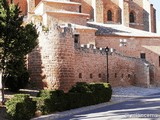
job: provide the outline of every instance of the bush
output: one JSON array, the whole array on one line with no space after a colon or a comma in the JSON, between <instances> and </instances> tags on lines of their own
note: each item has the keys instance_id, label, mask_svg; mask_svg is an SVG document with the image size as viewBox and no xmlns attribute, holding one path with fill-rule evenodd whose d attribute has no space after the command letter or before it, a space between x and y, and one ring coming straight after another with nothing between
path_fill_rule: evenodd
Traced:
<instances>
[{"instance_id":1,"label":"bush","mask_svg":"<svg viewBox=\"0 0 160 120\"><path fill-rule=\"evenodd\" d=\"M112 92L112 88L111 88L110 84L106 83L94 83L90 84L83 82L82 83L78 82L76 85L71 88L67 94L68 104L68 108L70 108L71 109L80 107L85 106L92 105L100 103L107 102L111 99Z\"/></svg>"},{"instance_id":2,"label":"bush","mask_svg":"<svg viewBox=\"0 0 160 120\"><path fill-rule=\"evenodd\" d=\"M91 93L95 96L94 97L91 102L91 103L95 104L109 101L111 99L112 91L111 85L108 83L93 83L89 84L84 82L81 83L79 82L69 90L69 93Z\"/></svg>"},{"instance_id":3,"label":"bush","mask_svg":"<svg viewBox=\"0 0 160 120\"><path fill-rule=\"evenodd\" d=\"M41 111L43 115L44 114L48 114L49 113L49 109L48 111L46 104L45 106L45 102L48 98L49 100L51 96L51 91L49 90L40 90L38 94L37 93L37 97L32 100L36 101L36 109Z\"/></svg>"},{"instance_id":4,"label":"bush","mask_svg":"<svg viewBox=\"0 0 160 120\"><path fill-rule=\"evenodd\" d=\"M94 96L96 103L102 103L108 101L108 96L110 99L110 95L108 93L107 88L104 88L106 87L102 84L90 84L90 87L94 95Z\"/></svg>"},{"instance_id":5,"label":"bush","mask_svg":"<svg viewBox=\"0 0 160 120\"><path fill-rule=\"evenodd\" d=\"M34 115L36 110L36 102L32 101L32 99L28 96L30 95L24 94L17 94L15 95L14 96L14 97L7 101L6 104L7 114L8 114L10 119L17 120L27 120L31 119Z\"/></svg>"},{"instance_id":6,"label":"bush","mask_svg":"<svg viewBox=\"0 0 160 120\"><path fill-rule=\"evenodd\" d=\"M38 94L37 93L37 97L49 98L51 95L51 91L49 90L40 90Z\"/></svg>"},{"instance_id":7,"label":"bush","mask_svg":"<svg viewBox=\"0 0 160 120\"><path fill-rule=\"evenodd\" d=\"M66 110L67 101L65 97L66 97L65 93L61 90L57 90L55 91L51 91L51 94L50 99L46 99L45 102L45 106L46 104L47 110L49 110L51 112L59 111L63 111Z\"/></svg>"},{"instance_id":8,"label":"bush","mask_svg":"<svg viewBox=\"0 0 160 120\"><path fill-rule=\"evenodd\" d=\"M27 71L19 75L13 74L15 75L8 74L10 75L6 76L6 79L5 77L6 80L5 85L8 89L9 88L10 91L15 92L19 91L19 89L25 88L27 86L29 78L29 74Z\"/></svg>"},{"instance_id":9,"label":"bush","mask_svg":"<svg viewBox=\"0 0 160 120\"><path fill-rule=\"evenodd\" d=\"M71 93L67 93L67 98L68 104L67 105L68 109L72 109L81 107L86 106L87 106L95 104L94 97L92 93L73 93L69 92Z\"/></svg>"},{"instance_id":10,"label":"bush","mask_svg":"<svg viewBox=\"0 0 160 120\"><path fill-rule=\"evenodd\" d=\"M100 103L109 101L111 99L112 91L111 86L107 83L101 83L89 84L82 82L84 83L78 83L70 89L68 93L65 93L61 90L50 91L48 90L41 90L38 94L37 98L33 99L37 102L37 110L40 110L43 114L47 114L52 113L58 111L62 111L70 109L78 108L80 107L92 105Z\"/></svg>"},{"instance_id":11,"label":"bush","mask_svg":"<svg viewBox=\"0 0 160 120\"><path fill-rule=\"evenodd\" d=\"M38 93L38 97L34 99L37 103L37 109L42 111L43 114L46 114L51 113L57 111L62 111L67 110L67 100L68 102L66 94L61 90L50 91L48 90L42 90Z\"/></svg>"},{"instance_id":12,"label":"bush","mask_svg":"<svg viewBox=\"0 0 160 120\"><path fill-rule=\"evenodd\" d=\"M25 61L24 58L20 58L22 59L13 59L8 62L6 68L6 74L4 78L3 78L5 81L5 86L10 90L14 92L17 92L18 90L26 87L29 81L29 74L25 65Z\"/></svg>"},{"instance_id":13,"label":"bush","mask_svg":"<svg viewBox=\"0 0 160 120\"><path fill-rule=\"evenodd\" d=\"M75 86L71 86L73 87L69 90L69 92L80 93L86 93L91 92L91 91L89 86L90 85L85 82L77 82Z\"/></svg>"}]
</instances>

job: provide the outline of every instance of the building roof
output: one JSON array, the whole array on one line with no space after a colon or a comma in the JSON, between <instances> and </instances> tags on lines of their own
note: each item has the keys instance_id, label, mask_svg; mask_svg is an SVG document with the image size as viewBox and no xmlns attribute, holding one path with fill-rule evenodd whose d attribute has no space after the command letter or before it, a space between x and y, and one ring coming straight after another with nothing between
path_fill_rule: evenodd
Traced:
<instances>
[{"instance_id":1,"label":"building roof","mask_svg":"<svg viewBox=\"0 0 160 120\"><path fill-rule=\"evenodd\" d=\"M75 5L81 5L81 3L74 2L68 1L66 1L62 0L64 1L51 0L42 0L42 2L53 3L68 4Z\"/></svg>"},{"instance_id":2,"label":"building roof","mask_svg":"<svg viewBox=\"0 0 160 120\"><path fill-rule=\"evenodd\" d=\"M60 25L61 28L63 28L67 26L69 25L67 24L70 24L72 28L78 29L81 30L92 30L97 31L97 29L95 28L85 26L76 24L68 23Z\"/></svg>"},{"instance_id":3,"label":"building roof","mask_svg":"<svg viewBox=\"0 0 160 120\"><path fill-rule=\"evenodd\" d=\"M47 14L57 14L62 15L66 14L67 15L71 15L84 16L89 17L89 14L81 13L75 12L65 11L61 10L63 11L59 10L56 10L58 11L46 11Z\"/></svg>"},{"instance_id":4,"label":"building roof","mask_svg":"<svg viewBox=\"0 0 160 120\"><path fill-rule=\"evenodd\" d=\"M93 22L88 22L88 26L93 27L98 29L96 33L96 35L106 35L123 36L138 37L160 37L160 35L158 34L145 31L132 28L124 26L120 24L105 24Z\"/></svg>"}]
</instances>

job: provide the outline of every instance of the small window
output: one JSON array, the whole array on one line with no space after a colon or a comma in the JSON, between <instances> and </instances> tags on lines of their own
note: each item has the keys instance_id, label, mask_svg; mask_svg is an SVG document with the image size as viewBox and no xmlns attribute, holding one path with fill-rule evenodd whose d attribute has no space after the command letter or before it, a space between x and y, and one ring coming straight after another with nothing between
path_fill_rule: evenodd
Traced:
<instances>
[{"instance_id":1,"label":"small window","mask_svg":"<svg viewBox=\"0 0 160 120\"><path fill-rule=\"evenodd\" d=\"M160 55L159 57L159 67L160 65Z\"/></svg>"},{"instance_id":2,"label":"small window","mask_svg":"<svg viewBox=\"0 0 160 120\"><path fill-rule=\"evenodd\" d=\"M81 4L79 7L79 13L83 12L81 10Z\"/></svg>"},{"instance_id":3,"label":"small window","mask_svg":"<svg viewBox=\"0 0 160 120\"><path fill-rule=\"evenodd\" d=\"M128 74L128 78L131 78L131 76L132 75Z\"/></svg>"},{"instance_id":4,"label":"small window","mask_svg":"<svg viewBox=\"0 0 160 120\"><path fill-rule=\"evenodd\" d=\"M74 43L79 43L79 34L75 34L74 37Z\"/></svg>"},{"instance_id":5,"label":"small window","mask_svg":"<svg viewBox=\"0 0 160 120\"><path fill-rule=\"evenodd\" d=\"M140 53L140 57L141 59L145 59L146 57L145 53Z\"/></svg>"},{"instance_id":6,"label":"small window","mask_svg":"<svg viewBox=\"0 0 160 120\"><path fill-rule=\"evenodd\" d=\"M98 77L101 78L102 77L101 74L98 74Z\"/></svg>"},{"instance_id":7,"label":"small window","mask_svg":"<svg viewBox=\"0 0 160 120\"><path fill-rule=\"evenodd\" d=\"M121 76L123 79L124 75L124 74L122 74Z\"/></svg>"},{"instance_id":8,"label":"small window","mask_svg":"<svg viewBox=\"0 0 160 120\"><path fill-rule=\"evenodd\" d=\"M79 73L79 78L82 78L82 73Z\"/></svg>"},{"instance_id":9,"label":"small window","mask_svg":"<svg viewBox=\"0 0 160 120\"><path fill-rule=\"evenodd\" d=\"M134 80L136 78L136 74L134 74Z\"/></svg>"},{"instance_id":10,"label":"small window","mask_svg":"<svg viewBox=\"0 0 160 120\"><path fill-rule=\"evenodd\" d=\"M112 21L112 14L111 10L108 10L107 13L107 21Z\"/></svg>"},{"instance_id":11,"label":"small window","mask_svg":"<svg viewBox=\"0 0 160 120\"><path fill-rule=\"evenodd\" d=\"M91 73L90 76L91 80L93 77L93 75Z\"/></svg>"},{"instance_id":12,"label":"small window","mask_svg":"<svg viewBox=\"0 0 160 120\"><path fill-rule=\"evenodd\" d=\"M75 48L78 48L79 46L79 42L80 44L79 40L80 38L79 34L75 34L74 37L74 44Z\"/></svg>"},{"instance_id":13,"label":"small window","mask_svg":"<svg viewBox=\"0 0 160 120\"><path fill-rule=\"evenodd\" d=\"M130 12L129 17L130 23L135 23L135 14L132 12Z\"/></svg>"},{"instance_id":14,"label":"small window","mask_svg":"<svg viewBox=\"0 0 160 120\"><path fill-rule=\"evenodd\" d=\"M117 78L117 73L115 73L115 78Z\"/></svg>"}]
</instances>

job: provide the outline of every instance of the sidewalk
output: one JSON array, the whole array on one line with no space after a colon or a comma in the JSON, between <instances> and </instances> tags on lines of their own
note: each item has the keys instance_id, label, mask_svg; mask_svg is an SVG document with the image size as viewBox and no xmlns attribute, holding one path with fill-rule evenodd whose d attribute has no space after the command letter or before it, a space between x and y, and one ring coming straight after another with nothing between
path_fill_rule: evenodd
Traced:
<instances>
[{"instance_id":1,"label":"sidewalk","mask_svg":"<svg viewBox=\"0 0 160 120\"><path fill-rule=\"evenodd\" d=\"M111 105L122 102L141 97L148 95L149 95L160 92L160 87L158 88L144 88L132 86L128 87L119 87L113 88L113 93L111 101L109 102L96 105L94 105L86 107L79 108L75 109L62 112L54 113L55 114L45 115L37 118L31 119L34 120L56 120L54 119L59 118L72 115L75 114L87 111L96 109L110 105Z\"/></svg>"}]
</instances>

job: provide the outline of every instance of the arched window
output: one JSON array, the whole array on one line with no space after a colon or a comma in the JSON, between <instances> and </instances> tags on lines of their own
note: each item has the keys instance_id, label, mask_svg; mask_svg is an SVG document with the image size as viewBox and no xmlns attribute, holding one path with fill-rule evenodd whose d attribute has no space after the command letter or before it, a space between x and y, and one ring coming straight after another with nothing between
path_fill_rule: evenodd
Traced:
<instances>
[{"instance_id":1,"label":"arched window","mask_svg":"<svg viewBox=\"0 0 160 120\"><path fill-rule=\"evenodd\" d=\"M108 10L107 13L107 19L108 21L112 21L112 14L111 10Z\"/></svg>"},{"instance_id":2,"label":"arched window","mask_svg":"<svg viewBox=\"0 0 160 120\"><path fill-rule=\"evenodd\" d=\"M130 19L130 23L135 23L135 14L132 12L130 12L129 19Z\"/></svg>"}]
</instances>

